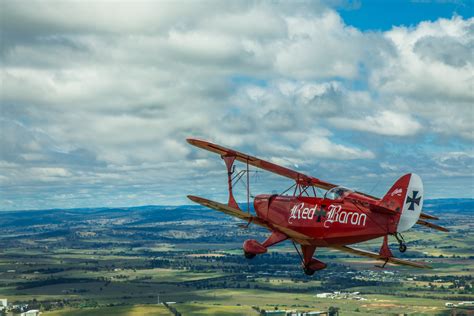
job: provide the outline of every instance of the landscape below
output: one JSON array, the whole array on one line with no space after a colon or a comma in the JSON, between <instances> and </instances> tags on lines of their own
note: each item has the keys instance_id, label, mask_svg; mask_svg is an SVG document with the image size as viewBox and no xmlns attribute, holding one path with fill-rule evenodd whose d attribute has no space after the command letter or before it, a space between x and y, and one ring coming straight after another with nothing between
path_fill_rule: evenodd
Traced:
<instances>
[{"instance_id":1,"label":"landscape below","mask_svg":"<svg viewBox=\"0 0 474 316\"><path fill-rule=\"evenodd\" d=\"M18 312L22 309L40 309L44 315L172 315L171 310L176 310L183 315L258 315L259 311L279 309L303 311L316 311L339 310L341 315L398 314L450 315L452 307L464 301L474 301L473 279L474 263L473 236L474 216L472 212L474 199L443 199L426 201L424 209L440 218L439 224L450 229L448 234L417 226L404 235L409 250L399 254L397 241L392 237L391 248L396 256L427 262L435 268L430 271L389 265L384 269L377 268L374 261L323 248L317 249L315 257L328 264L328 268L310 277L302 273L298 256L289 240L271 249L268 253L249 260L244 258L241 247L244 240L250 238L262 240L268 235L267 231L255 226L245 229L238 228L239 221L214 211L198 206L164 206L0 212L0 299L7 299L11 312ZM356 245L377 252L382 240Z\"/></svg>"}]
</instances>

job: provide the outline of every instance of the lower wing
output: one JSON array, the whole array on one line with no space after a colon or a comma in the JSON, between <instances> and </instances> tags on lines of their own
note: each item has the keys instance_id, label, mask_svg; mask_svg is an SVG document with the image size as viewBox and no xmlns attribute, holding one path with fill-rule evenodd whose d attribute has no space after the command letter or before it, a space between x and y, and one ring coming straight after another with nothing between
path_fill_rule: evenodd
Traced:
<instances>
[{"instance_id":1,"label":"lower wing","mask_svg":"<svg viewBox=\"0 0 474 316\"><path fill-rule=\"evenodd\" d=\"M284 234L293 240L301 244L309 244L308 240L311 239L307 236L288 228L277 225L271 224L264 220L258 217L234 208L227 205L200 197L189 195L187 197L194 202L210 208L241 219L258 225L266 228L272 231L276 230Z\"/></svg>"},{"instance_id":2,"label":"lower wing","mask_svg":"<svg viewBox=\"0 0 474 316\"><path fill-rule=\"evenodd\" d=\"M256 224L266 228L270 228L266 223L266 222L257 217L250 214L224 204L210 200L204 198L191 195L186 196L194 202L199 204L210 208L238 218L244 220L249 221Z\"/></svg>"},{"instance_id":3,"label":"lower wing","mask_svg":"<svg viewBox=\"0 0 474 316\"><path fill-rule=\"evenodd\" d=\"M357 255L372 258L378 260L386 261L390 263L409 266L419 268L423 268L432 269L432 267L428 265L421 263L405 260L393 257L386 258L377 253L363 250L346 246L332 246L331 248L346 252Z\"/></svg>"}]
</instances>

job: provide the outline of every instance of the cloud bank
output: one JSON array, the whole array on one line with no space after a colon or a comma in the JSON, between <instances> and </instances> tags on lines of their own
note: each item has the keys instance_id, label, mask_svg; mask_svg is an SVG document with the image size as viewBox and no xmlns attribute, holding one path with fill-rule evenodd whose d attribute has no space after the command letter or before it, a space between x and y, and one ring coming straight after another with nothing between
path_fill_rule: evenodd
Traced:
<instances>
[{"instance_id":1,"label":"cloud bank","mask_svg":"<svg viewBox=\"0 0 474 316\"><path fill-rule=\"evenodd\" d=\"M0 146L1 209L17 209L103 205L174 204L186 203L185 194L204 192L215 199L225 197L225 173L218 158L191 148L185 143L185 137L198 136L240 149L340 184L370 190L379 179L386 187L404 172L417 172L423 177L431 196L473 196L473 67L474 19L455 16L410 26L396 26L387 31L362 31L346 24L335 10L323 4L307 3L295 6L285 2L238 2L230 5L219 2L137 2L62 3L2 1L2 12ZM282 186L280 179L269 176L256 184L256 190L268 191Z\"/></svg>"}]
</instances>

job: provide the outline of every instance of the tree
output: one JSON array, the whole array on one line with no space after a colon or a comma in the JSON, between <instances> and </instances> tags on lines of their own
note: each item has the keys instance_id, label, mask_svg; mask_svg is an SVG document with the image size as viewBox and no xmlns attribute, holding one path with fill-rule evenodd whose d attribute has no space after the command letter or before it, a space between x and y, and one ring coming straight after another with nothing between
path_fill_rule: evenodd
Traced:
<instances>
[{"instance_id":1,"label":"tree","mask_svg":"<svg viewBox=\"0 0 474 316\"><path fill-rule=\"evenodd\" d=\"M339 316L339 308L337 307L330 306L328 312L329 316Z\"/></svg>"}]
</instances>

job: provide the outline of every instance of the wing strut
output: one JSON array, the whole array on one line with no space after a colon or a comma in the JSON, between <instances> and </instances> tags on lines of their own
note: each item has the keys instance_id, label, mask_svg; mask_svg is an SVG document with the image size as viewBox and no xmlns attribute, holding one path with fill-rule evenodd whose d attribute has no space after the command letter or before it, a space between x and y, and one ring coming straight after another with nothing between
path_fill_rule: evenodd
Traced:
<instances>
[{"instance_id":1,"label":"wing strut","mask_svg":"<svg viewBox=\"0 0 474 316\"><path fill-rule=\"evenodd\" d=\"M250 191L249 174L249 165L248 160L247 158L246 165L246 170L247 190L247 211L250 215ZM250 222L249 223L250 225Z\"/></svg>"},{"instance_id":2,"label":"wing strut","mask_svg":"<svg viewBox=\"0 0 474 316\"><path fill-rule=\"evenodd\" d=\"M227 168L228 178L228 186L229 196L228 205L233 208L240 210L240 209L235 199L233 194L232 179L232 174L233 174L235 170L235 166L233 166L235 160L235 156L226 155L222 155L224 156L221 156L225 163Z\"/></svg>"},{"instance_id":3,"label":"wing strut","mask_svg":"<svg viewBox=\"0 0 474 316\"><path fill-rule=\"evenodd\" d=\"M240 180L244 173L246 173L247 208L247 213L250 214L250 194L249 171L249 167L248 158L246 161L246 169L241 171L234 177L233 176L235 169L234 163L236 159L236 156L231 154L227 154L225 155L221 155L221 157L224 161L227 169L228 179L228 188L229 194L228 205L236 209L241 210L241 209L235 199L233 192L233 179L237 178L236 184ZM250 220L247 226L250 224Z\"/></svg>"}]
</instances>

